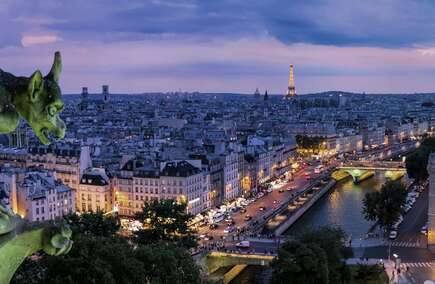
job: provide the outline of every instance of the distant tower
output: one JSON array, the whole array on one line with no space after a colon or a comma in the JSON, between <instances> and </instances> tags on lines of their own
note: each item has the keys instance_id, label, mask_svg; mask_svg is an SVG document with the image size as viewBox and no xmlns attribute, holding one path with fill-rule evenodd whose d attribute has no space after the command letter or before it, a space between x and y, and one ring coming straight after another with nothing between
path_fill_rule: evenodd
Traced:
<instances>
[{"instance_id":1,"label":"distant tower","mask_svg":"<svg viewBox=\"0 0 435 284\"><path fill-rule=\"evenodd\" d=\"M264 96L264 100L266 101L270 98L268 98L268 93L266 89Z\"/></svg>"},{"instance_id":2,"label":"distant tower","mask_svg":"<svg viewBox=\"0 0 435 284\"><path fill-rule=\"evenodd\" d=\"M102 88L102 94L104 98L103 97L104 102L108 102L109 96L109 85L103 85Z\"/></svg>"},{"instance_id":3,"label":"distant tower","mask_svg":"<svg viewBox=\"0 0 435 284\"><path fill-rule=\"evenodd\" d=\"M256 88L254 95L255 98L259 98L260 97L260 93L258 88Z\"/></svg>"},{"instance_id":4,"label":"distant tower","mask_svg":"<svg viewBox=\"0 0 435 284\"><path fill-rule=\"evenodd\" d=\"M88 96L88 88L86 87L82 87L82 91L81 96L82 101L83 101L87 100Z\"/></svg>"},{"instance_id":5,"label":"distant tower","mask_svg":"<svg viewBox=\"0 0 435 284\"><path fill-rule=\"evenodd\" d=\"M290 72L289 77L288 88L285 97L287 99L294 98L296 95L295 88L294 75L293 64L291 64L290 67Z\"/></svg>"},{"instance_id":6,"label":"distant tower","mask_svg":"<svg viewBox=\"0 0 435 284\"><path fill-rule=\"evenodd\" d=\"M81 93L79 106L80 110L85 110L87 108L88 100L88 88L86 87L82 87L82 93Z\"/></svg>"},{"instance_id":7,"label":"distant tower","mask_svg":"<svg viewBox=\"0 0 435 284\"><path fill-rule=\"evenodd\" d=\"M9 147L18 148L23 148L27 147L28 143L27 135L26 130L23 126L22 122L21 121L14 131L8 134L9 142Z\"/></svg>"}]
</instances>

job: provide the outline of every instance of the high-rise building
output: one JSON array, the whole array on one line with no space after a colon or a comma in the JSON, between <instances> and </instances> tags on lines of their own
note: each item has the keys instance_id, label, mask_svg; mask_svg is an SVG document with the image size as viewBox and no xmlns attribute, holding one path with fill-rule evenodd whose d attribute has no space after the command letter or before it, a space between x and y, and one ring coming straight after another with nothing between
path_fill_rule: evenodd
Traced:
<instances>
[{"instance_id":1,"label":"high-rise building","mask_svg":"<svg viewBox=\"0 0 435 284\"><path fill-rule=\"evenodd\" d=\"M259 98L260 97L260 93L258 88L256 88L254 95L255 98Z\"/></svg>"},{"instance_id":2,"label":"high-rise building","mask_svg":"<svg viewBox=\"0 0 435 284\"><path fill-rule=\"evenodd\" d=\"M104 85L102 86L102 90L103 98L104 102L107 102L109 98L109 85Z\"/></svg>"},{"instance_id":3,"label":"high-rise building","mask_svg":"<svg viewBox=\"0 0 435 284\"><path fill-rule=\"evenodd\" d=\"M88 105L88 88L86 87L82 87L82 92L80 98L79 109L82 110L86 110Z\"/></svg>"},{"instance_id":4,"label":"high-rise building","mask_svg":"<svg viewBox=\"0 0 435 284\"><path fill-rule=\"evenodd\" d=\"M82 87L81 99L84 100L86 100L88 97L88 88L86 87Z\"/></svg>"},{"instance_id":5,"label":"high-rise building","mask_svg":"<svg viewBox=\"0 0 435 284\"><path fill-rule=\"evenodd\" d=\"M294 74L293 64L291 64L290 67L289 79L287 93L286 91L285 98L287 99L295 97L296 95L295 89Z\"/></svg>"},{"instance_id":6,"label":"high-rise building","mask_svg":"<svg viewBox=\"0 0 435 284\"><path fill-rule=\"evenodd\" d=\"M264 100L267 101L268 99L268 93L266 89L264 96Z\"/></svg>"}]
</instances>

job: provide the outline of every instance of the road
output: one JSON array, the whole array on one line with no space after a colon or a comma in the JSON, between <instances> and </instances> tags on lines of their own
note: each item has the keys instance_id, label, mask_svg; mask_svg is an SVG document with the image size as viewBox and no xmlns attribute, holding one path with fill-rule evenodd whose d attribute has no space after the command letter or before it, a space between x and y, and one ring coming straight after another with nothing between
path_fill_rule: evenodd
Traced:
<instances>
[{"instance_id":1,"label":"road","mask_svg":"<svg viewBox=\"0 0 435 284\"><path fill-rule=\"evenodd\" d=\"M317 163L310 166L307 166L296 173L295 173L293 181L288 182L277 188L276 188L271 192L253 202L246 207L246 212L244 213L239 212L233 213L232 218L235 223L234 227L241 229L247 229L252 228L255 222L262 223L265 221L266 217L272 214L281 206L289 200L305 190L307 186L314 183L320 174L314 173L314 168L318 165ZM198 234L212 236L213 240L220 239L225 236L224 229L227 227L224 221L219 223L218 228L211 230L205 226L198 229ZM247 220L243 219L247 216L252 216L252 220ZM264 207L266 209L260 212L260 207ZM284 189L284 191L280 193L280 189ZM291 191L286 189L291 188Z\"/></svg>"},{"instance_id":2,"label":"road","mask_svg":"<svg viewBox=\"0 0 435 284\"><path fill-rule=\"evenodd\" d=\"M404 215L404 219L399 228L398 238L393 243L390 250L388 246L365 248L363 253L363 257L372 258L379 258L388 259L389 256L394 259L393 254L397 254L402 261L399 283L422 283L426 280L430 279L435 280L435 267L434 256L426 248L427 239L424 235L420 233L421 228L427 221L428 195L428 189L426 188L417 200L413 207L408 213Z\"/></svg>"}]
</instances>

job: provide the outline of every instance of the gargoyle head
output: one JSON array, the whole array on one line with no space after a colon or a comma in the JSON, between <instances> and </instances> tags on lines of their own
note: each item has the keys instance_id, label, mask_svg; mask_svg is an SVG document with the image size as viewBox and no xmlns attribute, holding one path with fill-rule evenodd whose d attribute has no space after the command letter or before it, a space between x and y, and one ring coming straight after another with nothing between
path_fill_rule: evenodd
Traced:
<instances>
[{"instance_id":1,"label":"gargoyle head","mask_svg":"<svg viewBox=\"0 0 435 284\"><path fill-rule=\"evenodd\" d=\"M60 52L56 52L51 70L44 78L39 70L35 71L29 79L26 96L21 96L20 100L14 104L17 111L29 124L40 141L44 144L50 144L50 134L52 134L58 138L63 138L65 134L65 123L60 119L59 114L64 109L64 103L62 99L60 87L59 87L58 83L62 67Z\"/></svg>"}]
</instances>

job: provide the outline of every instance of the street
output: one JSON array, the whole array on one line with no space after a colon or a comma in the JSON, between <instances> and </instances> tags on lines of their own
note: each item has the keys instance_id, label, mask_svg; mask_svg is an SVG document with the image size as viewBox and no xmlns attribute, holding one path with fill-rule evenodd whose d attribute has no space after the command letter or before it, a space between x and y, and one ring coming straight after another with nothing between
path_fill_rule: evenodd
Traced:
<instances>
[{"instance_id":1,"label":"street","mask_svg":"<svg viewBox=\"0 0 435 284\"><path fill-rule=\"evenodd\" d=\"M275 212L275 210L306 189L306 187L315 181L321 174L317 173L314 173L314 169L317 164L307 166L295 173L293 181L288 182L276 188L271 192L256 200L252 203L245 207L246 213L239 211L232 214L232 218L234 222L234 227L241 229L250 229L255 222L264 223L267 218ZM227 228L225 221L219 223L217 228L213 230L206 226L200 227L198 231L198 235L203 235L212 236L213 240L217 240L228 235L224 233L225 228ZM251 216L252 220L245 220L245 216ZM259 210L262 206L265 210ZM292 190L286 190L290 188Z\"/></svg>"}]
</instances>

